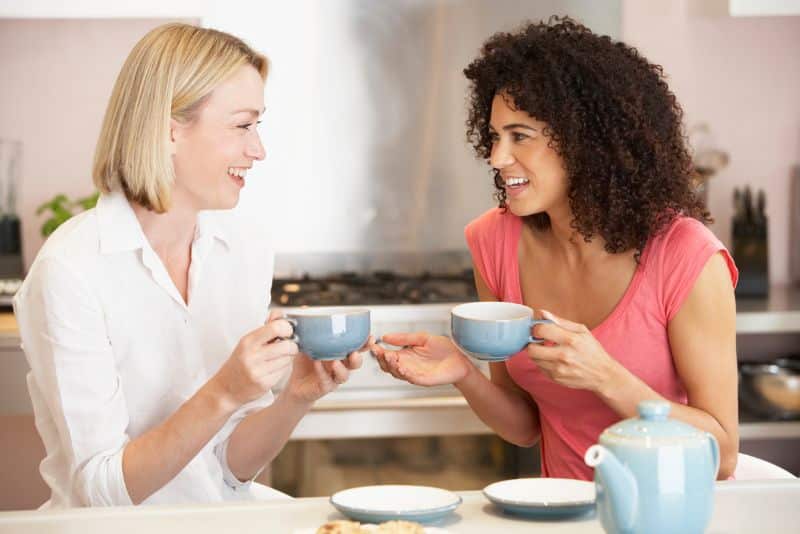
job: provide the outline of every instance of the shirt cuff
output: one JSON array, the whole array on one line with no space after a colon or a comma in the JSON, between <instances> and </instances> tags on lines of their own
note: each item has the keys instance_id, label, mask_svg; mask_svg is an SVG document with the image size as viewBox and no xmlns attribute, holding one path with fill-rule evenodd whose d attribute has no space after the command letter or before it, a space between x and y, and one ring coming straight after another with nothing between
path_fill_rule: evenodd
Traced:
<instances>
[{"instance_id":1,"label":"shirt cuff","mask_svg":"<svg viewBox=\"0 0 800 534\"><path fill-rule=\"evenodd\" d=\"M104 454L98 454L88 462L80 472L79 478L83 492L83 501L89 506L130 506L134 504L130 497L125 484L122 462L124 449L124 445L115 451Z\"/></svg>"},{"instance_id":2,"label":"shirt cuff","mask_svg":"<svg viewBox=\"0 0 800 534\"><path fill-rule=\"evenodd\" d=\"M260 475L264 468L259 469L254 476L247 480L243 481L237 478L230 469L227 459L227 450L230 439L226 439L214 447L214 451L221 466L223 475L223 479L226 485L235 493L240 493L249 492L251 484Z\"/></svg>"}]
</instances>

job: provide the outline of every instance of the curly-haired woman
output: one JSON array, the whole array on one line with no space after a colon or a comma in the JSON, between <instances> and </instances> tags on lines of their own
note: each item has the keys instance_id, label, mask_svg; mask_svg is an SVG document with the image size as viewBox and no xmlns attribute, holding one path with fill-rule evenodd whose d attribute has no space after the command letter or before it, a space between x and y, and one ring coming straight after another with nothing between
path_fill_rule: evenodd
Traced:
<instances>
[{"instance_id":1,"label":"curly-haired woman","mask_svg":"<svg viewBox=\"0 0 800 534\"><path fill-rule=\"evenodd\" d=\"M651 64L630 46L599 36L569 18L554 18L546 23L528 24L515 33L497 33L484 44L480 56L464 70L471 84L467 138L493 169L499 205L471 222L465 231L475 268L475 279L480 299L524 303L555 323L536 325L533 333L550 343L533 344L504 362L491 364L491 379L486 378L446 337L404 333L384 336L385 342L408 347L396 352L373 346L383 370L417 385L455 384L482 420L510 443L529 447L541 439L543 476L590 479L593 473L582 457L604 428L623 418L634 416L639 401L658 398L671 402L671 416L714 434L721 447L720 479L733 475L738 449L734 286L738 272L727 250L703 224L711 219L691 184L692 167L682 132L682 112L664 80L661 67Z\"/></svg>"}]
</instances>

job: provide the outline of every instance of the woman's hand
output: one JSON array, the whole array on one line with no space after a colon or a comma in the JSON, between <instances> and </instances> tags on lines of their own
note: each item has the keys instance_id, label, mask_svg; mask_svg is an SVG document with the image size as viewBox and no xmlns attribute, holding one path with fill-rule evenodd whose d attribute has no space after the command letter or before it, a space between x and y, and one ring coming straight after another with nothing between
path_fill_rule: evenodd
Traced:
<instances>
[{"instance_id":1,"label":"woman's hand","mask_svg":"<svg viewBox=\"0 0 800 534\"><path fill-rule=\"evenodd\" d=\"M449 338L442 336L435 336L425 333L395 333L382 336L382 341L388 344L404 347L400 350L392 351L373 343L369 346L378 361L382 370L389 373L396 378L404 380L416 385L427 386L453 384L465 378L472 369L472 364L456 347Z\"/></svg>"},{"instance_id":2,"label":"woman's hand","mask_svg":"<svg viewBox=\"0 0 800 534\"><path fill-rule=\"evenodd\" d=\"M297 343L285 338L292 337L293 327L278 313L273 311L265 324L242 337L233 352L210 381L216 386L226 400L232 403L237 407L261 397L284 376L298 351Z\"/></svg>"},{"instance_id":3,"label":"woman's hand","mask_svg":"<svg viewBox=\"0 0 800 534\"><path fill-rule=\"evenodd\" d=\"M374 342L374 338L370 336L364 347L355 352L351 353L343 360L320 361L312 359L308 355L301 353L295 358L292 372L286 387L286 391L293 400L302 403L312 403L329 393L348 380L350 371L358 369L362 363L361 351Z\"/></svg>"},{"instance_id":4,"label":"woman's hand","mask_svg":"<svg viewBox=\"0 0 800 534\"><path fill-rule=\"evenodd\" d=\"M608 354L586 326L557 317L546 311L541 311L544 317L553 321L553 324L539 324L534 327L534 335L547 341L542 344L529 344L526 349L530 357L547 376L557 383L571 388L591 390L596 392L612 383L624 368Z\"/></svg>"}]
</instances>

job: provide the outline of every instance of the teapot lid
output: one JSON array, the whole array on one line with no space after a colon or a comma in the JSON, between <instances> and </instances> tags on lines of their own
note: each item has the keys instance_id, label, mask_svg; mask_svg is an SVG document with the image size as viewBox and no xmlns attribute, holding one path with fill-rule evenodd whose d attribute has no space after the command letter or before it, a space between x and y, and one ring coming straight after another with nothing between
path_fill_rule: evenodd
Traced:
<instances>
[{"instance_id":1,"label":"teapot lid","mask_svg":"<svg viewBox=\"0 0 800 534\"><path fill-rule=\"evenodd\" d=\"M601 442L636 444L648 447L666 444L673 444L708 439L706 433L684 422L668 418L671 407L669 402L658 400L648 400L640 402L637 406L639 417L626 419L606 429L601 436Z\"/></svg>"}]
</instances>

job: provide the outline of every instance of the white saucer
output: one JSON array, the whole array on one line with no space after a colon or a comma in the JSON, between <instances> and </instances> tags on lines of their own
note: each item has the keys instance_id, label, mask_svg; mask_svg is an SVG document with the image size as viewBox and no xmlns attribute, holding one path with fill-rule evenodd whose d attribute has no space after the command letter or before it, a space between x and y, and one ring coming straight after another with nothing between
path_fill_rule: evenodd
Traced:
<instances>
[{"instance_id":1,"label":"white saucer","mask_svg":"<svg viewBox=\"0 0 800 534\"><path fill-rule=\"evenodd\" d=\"M595 509L595 483L579 480L552 478L524 478L501 481L494 483L484 488L483 493L490 501L507 513L532 517L565 517L587 513Z\"/></svg>"},{"instance_id":2,"label":"white saucer","mask_svg":"<svg viewBox=\"0 0 800 534\"><path fill-rule=\"evenodd\" d=\"M424 532L426 534L450 534L450 531L445 530L440 528L428 526L423 526ZM291 534L316 534L318 527L312 528L297 530ZM372 531L376 530L379 526L376 524L361 524L362 530Z\"/></svg>"},{"instance_id":3,"label":"white saucer","mask_svg":"<svg viewBox=\"0 0 800 534\"><path fill-rule=\"evenodd\" d=\"M379 523L391 520L405 520L426 523L438 521L455 510L462 502L461 497L452 492L434 487L406 485L376 485L353 488L338 492L330 498L331 504L347 517L365 523Z\"/></svg>"}]
</instances>

